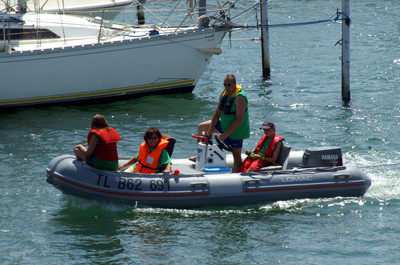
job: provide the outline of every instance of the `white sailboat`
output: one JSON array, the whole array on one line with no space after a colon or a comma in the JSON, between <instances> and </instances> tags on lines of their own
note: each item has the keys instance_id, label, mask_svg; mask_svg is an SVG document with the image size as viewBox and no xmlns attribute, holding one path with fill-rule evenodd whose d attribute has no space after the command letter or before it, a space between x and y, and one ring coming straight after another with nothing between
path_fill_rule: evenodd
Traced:
<instances>
[{"instance_id":1,"label":"white sailboat","mask_svg":"<svg viewBox=\"0 0 400 265\"><path fill-rule=\"evenodd\" d=\"M185 92L193 90L213 54L221 52L219 46L227 30L217 26L173 28L162 28L119 24L98 19L55 14L19 13L6 14L2 13L0 17L1 24L0 31L0 78L2 82L0 89L0 107L11 107L87 100L93 102L104 99L133 96L139 94L161 92Z\"/></svg>"},{"instance_id":2,"label":"white sailboat","mask_svg":"<svg viewBox=\"0 0 400 265\"><path fill-rule=\"evenodd\" d=\"M36 1L30 0L32 1L25 1L25 6L27 12L54 13L71 13L76 15L81 14L93 16L100 15L104 12L106 19L114 19L117 14L126 6L132 4L134 0L50 0ZM0 11L3 10L3 11L10 10L18 11L18 0L0 0Z\"/></svg>"}]
</instances>

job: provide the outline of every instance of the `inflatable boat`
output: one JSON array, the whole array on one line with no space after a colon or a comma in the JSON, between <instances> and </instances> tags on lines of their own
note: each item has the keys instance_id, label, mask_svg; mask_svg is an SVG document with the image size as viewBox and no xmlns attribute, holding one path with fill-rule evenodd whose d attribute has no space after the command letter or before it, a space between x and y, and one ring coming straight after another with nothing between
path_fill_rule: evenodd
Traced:
<instances>
[{"instance_id":1,"label":"inflatable boat","mask_svg":"<svg viewBox=\"0 0 400 265\"><path fill-rule=\"evenodd\" d=\"M226 154L223 150L229 148L220 142L214 144L211 140L203 136L193 135L198 140L198 152L196 162L192 162L188 159L172 159L172 173L147 174L112 171L98 170L76 159L71 155L62 155L55 158L50 162L47 168L47 182L51 184L64 193L92 200L133 204L137 206L144 206L166 208L191 208L221 206L231 206L248 205L294 199L336 197L362 197L371 185L371 180L362 172L356 168L344 166L342 162L342 153L340 147L322 147L310 148L303 151L293 151L288 145L283 145L277 165L266 167L255 173L232 173L231 169L233 162L232 156Z\"/></svg>"}]
</instances>

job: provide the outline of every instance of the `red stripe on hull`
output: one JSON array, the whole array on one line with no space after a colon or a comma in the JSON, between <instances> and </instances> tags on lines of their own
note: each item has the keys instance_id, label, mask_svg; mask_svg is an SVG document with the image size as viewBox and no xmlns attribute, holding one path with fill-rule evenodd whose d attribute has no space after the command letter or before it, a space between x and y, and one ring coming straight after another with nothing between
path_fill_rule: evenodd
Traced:
<instances>
[{"instance_id":1,"label":"red stripe on hull","mask_svg":"<svg viewBox=\"0 0 400 265\"><path fill-rule=\"evenodd\" d=\"M282 188L278 188L272 189L274 188L268 189L250 190L243 191L246 193L259 192L280 191L296 190L313 189L334 188L343 187L349 187L364 186L365 184L366 183L361 183L359 184L354 184L338 185L334 185L318 186L300 187Z\"/></svg>"}]
</instances>

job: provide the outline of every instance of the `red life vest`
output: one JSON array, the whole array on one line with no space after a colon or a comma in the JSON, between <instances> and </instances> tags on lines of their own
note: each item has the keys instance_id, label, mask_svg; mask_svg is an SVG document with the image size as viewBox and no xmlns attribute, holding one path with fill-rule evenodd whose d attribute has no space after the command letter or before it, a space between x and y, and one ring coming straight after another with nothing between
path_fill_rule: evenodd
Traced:
<instances>
[{"instance_id":1,"label":"red life vest","mask_svg":"<svg viewBox=\"0 0 400 265\"><path fill-rule=\"evenodd\" d=\"M88 137L88 145L90 145L91 138L94 133L100 142L100 144L96 146L95 150L93 155L103 160L110 161L118 161L117 145L116 143L121 140L120 136L119 135L115 129L111 128L107 129L93 129L89 132Z\"/></svg>"},{"instance_id":2,"label":"red life vest","mask_svg":"<svg viewBox=\"0 0 400 265\"><path fill-rule=\"evenodd\" d=\"M138 162L134 171L137 172L152 174L150 173L156 173L158 165L162 150L166 148L168 146L169 142L169 141L162 139L160 139L160 141L152 152L150 152L150 148L148 144L144 141L140 146L140 148L138 156Z\"/></svg>"},{"instance_id":3,"label":"red life vest","mask_svg":"<svg viewBox=\"0 0 400 265\"><path fill-rule=\"evenodd\" d=\"M267 148L265 156L268 157L272 157L275 149L278 142L285 140L283 137L277 134L274 135L276 136L272 139L271 140ZM263 143L266 139L267 138L265 134L261 137L261 138L259 142L253 152L253 153L257 154L261 149L263 145Z\"/></svg>"}]
</instances>

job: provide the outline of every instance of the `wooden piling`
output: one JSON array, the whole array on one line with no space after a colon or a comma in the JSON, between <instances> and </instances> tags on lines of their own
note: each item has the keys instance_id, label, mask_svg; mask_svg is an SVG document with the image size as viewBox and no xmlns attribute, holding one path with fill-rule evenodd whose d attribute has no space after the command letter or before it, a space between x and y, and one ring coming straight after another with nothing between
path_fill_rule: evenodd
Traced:
<instances>
[{"instance_id":1,"label":"wooden piling","mask_svg":"<svg viewBox=\"0 0 400 265\"><path fill-rule=\"evenodd\" d=\"M267 79L270 79L271 72L270 65L270 61L269 40L269 35L268 24L269 26L268 17L268 0L260 0L261 2L261 27L262 25L261 34L262 56L263 77Z\"/></svg>"},{"instance_id":2,"label":"wooden piling","mask_svg":"<svg viewBox=\"0 0 400 265\"><path fill-rule=\"evenodd\" d=\"M350 15L350 0L342 0L342 10L344 19L342 23L342 100L347 102L350 101L350 26L351 22Z\"/></svg>"}]
</instances>

